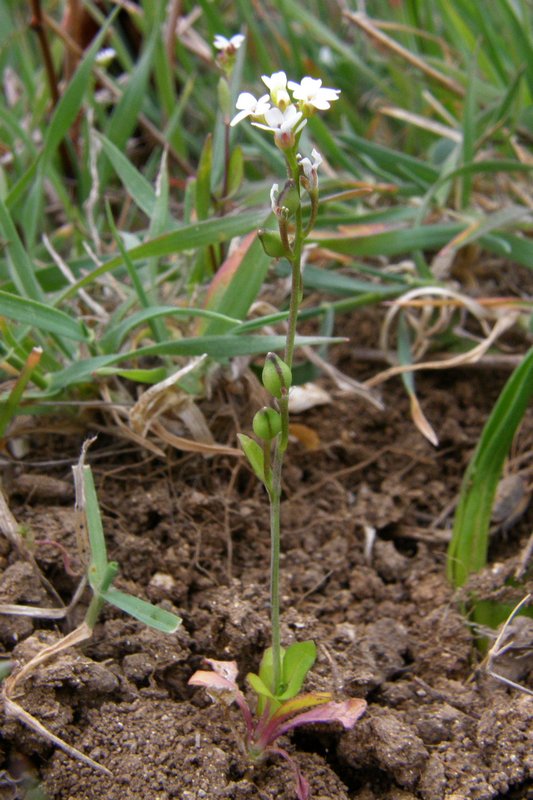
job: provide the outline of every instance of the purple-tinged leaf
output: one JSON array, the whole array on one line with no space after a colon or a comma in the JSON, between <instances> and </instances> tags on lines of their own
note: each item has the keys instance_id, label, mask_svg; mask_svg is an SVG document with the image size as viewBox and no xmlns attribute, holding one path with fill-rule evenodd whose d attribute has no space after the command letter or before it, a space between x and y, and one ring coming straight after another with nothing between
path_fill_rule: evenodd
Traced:
<instances>
[{"instance_id":1,"label":"purple-tinged leaf","mask_svg":"<svg viewBox=\"0 0 533 800\"><path fill-rule=\"evenodd\" d=\"M229 680L221 675L211 671L201 670L195 672L188 682L189 685L200 686L209 690L217 692L226 693L228 692L234 695L236 691L239 691L235 683Z\"/></svg>"},{"instance_id":2,"label":"purple-tinged leaf","mask_svg":"<svg viewBox=\"0 0 533 800\"><path fill-rule=\"evenodd\" d=\"M214 693L215 699L221 700L228 705L236 701L243 716L247 729L248 739L252 734L254 726L251 711L245 698L235 681L238 671L236 662L229 662L206 659L207 663L212 667L213 671L200 670L194 673L189 680L187 684L204 688L210 693Z\"/></svg>"},{"instance_id":3,"label":"purple-tinged leaf","mask_svg":"<svg viewBox=\"0 0 533 800\"><path fill-rule=\"evenodd\" d=\"M205 659L206 663L211 667L213 671L235 684L238 673L237 661L220 661L212 659Z\"/></svg>"},{"instance_id":4,"label":"purple-tinged leaf","mask_svg":"<svg viewBox=\"0 0 533 800\"><path fill-rule=\"evenodd\" d=\"M288 752L281 748L270 748L269 752L279 755L289 763L294 773L296 793L298 800L309 800L310 792L310 788L308 782L301 772L297 762L290 756Z\"/></svg>"},{"instance_id":5,"label":"purple-tinged leaf","mask_svg":"<svg viewBox=\"0 0 533 800\"><path fill-rule=\"evenodd\" d=\"M293 718L277 729L276 738L301 725L313 723L327 723L340 722L344 728L348 729L354 726L355 722L360 718L365 711L367 704L363 699L356 698L352 698L342 702L331 702L300 714Z\"/></svg>"},{"instance_id":6,"label":"purple-tinged leaf","mask_svg":"<svg viewBox=\"0 0 533 800\"><path fill-rule=\"evenodd\" d=\"M259 749L264 750L282 734L286 721L297 712L305 709L309 709L315 706L330 703L331 699L331 693L316 692L302 695L286 702L271 715L265 714L256 726L255 731L255 743Z\"/></svg>"},{"instance_id":7,"label":"purple-tinged leaf","mask_svg":"<svg viewBox=\"0 0 533 800\"><path fill-rule=\"evenodd\" d=\"M305 709L310 709L316 706L325 704L330 702L332 698L331 692L313 692L300 695L290 700L285 701L276 711L272 716L272 720L276 720L279 723L284 721L290 716L297 712L301 712Z\"/></svg>"}]
</instances>

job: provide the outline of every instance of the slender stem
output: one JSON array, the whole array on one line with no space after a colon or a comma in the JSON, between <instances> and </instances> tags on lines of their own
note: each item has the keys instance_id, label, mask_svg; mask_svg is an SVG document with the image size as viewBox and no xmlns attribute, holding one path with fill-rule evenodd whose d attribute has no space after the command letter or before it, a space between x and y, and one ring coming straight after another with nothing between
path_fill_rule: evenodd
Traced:
<instances>
[{"instance_id":1,"label":"slender stem","mask_svg":"<svg viewBox=\"0 0 533 800\"><path fill-rule=\"evenodd\" d=\"M271 582L270 586L273 672L273 693L278 694L281 689L281 632L280 609L280 561L281 539L281 483L283 462L288 443L289 414L288 393L279 400L279 407L282 423L282 430L275 447L272 465L272 482L269 494L270 504L271 548ZM295 230L291 261L292 271L292 279L288 325L285 350L285 362L292 368L297 317L302 295L301 257L305 235L303 230L301 206L298 206L295 216ZM287 163L290 173L299 192L299 171L294 154L287 154Z\"/></svg>"},{"instance_id":2,"label":"slender stem","mask_svg":"<svg viewBox=\"0 0 533 800\"><path fill-rule=\"evenodd\" d=\"M280 504L281 496L281 476L283 460L283 453L280 452L280 448L276 447L273 463L272 476L272 487L269 495L270 505L271 551L271 580L270 584L271 606L272 653L273 661L273 694L278 694L281 688L281 633L280 610L280 568L281 526Z\"/></svg>"},{"instance_id":3,"label":"slender stem","mask_svg":"<svg viewBox=\"0 0 533 800\"><path fill-rule=\"evenodd\" d=\"M37 35L41 49L44 66L47 77L52 103L52 108L56 107L60 99L60 95L58 86L58 82L44 20L44 17L41 4L41 0L31 0L32 16L29 25L34 30ZM64 170L66 176L75 176L75 171L65 141L61 140L59 150Z\"/></svg>"},{"instance_id":4,"label":"slender stem","mask_svg":"<svg viewBox=\"0 0 533 800\"><path fill-rule=\"evenodd\" d=\"M55 69L44 23L41 5L41 0L32 0L31 4L32 8L32 17L30 23L30 27L36 32L40 45L45 69L47 76L53 107L55 107L59 101L60 97Z\"/></svg>"}]
</instances>

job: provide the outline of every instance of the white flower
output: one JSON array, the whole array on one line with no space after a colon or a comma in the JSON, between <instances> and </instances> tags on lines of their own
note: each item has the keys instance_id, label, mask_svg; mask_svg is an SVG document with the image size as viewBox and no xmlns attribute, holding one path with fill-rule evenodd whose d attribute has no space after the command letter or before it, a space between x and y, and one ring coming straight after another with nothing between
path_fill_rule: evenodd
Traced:
<instances>
[{"instance_id":1,"label":"white flower","mask_svg":"<svg viewBox=\"0 0 533 800\"><path fill-rule=\"evenodd\" d=\"M219 34L215 35L213 44L216 49L221 50L238 50L244 41L245 40L245 36L241 34L236 34L232 36L229 40L225 37Z\"/></svg>"},{"instance_id":2,"label":"white flower","mask_svg":"<svg viewBox=\"0 0 533 800\"><path fill-rule=\"evenodd\" d=\"M319 152L313 148L312 153L313 162L307 157L303 157L299 154L297 154L297 160L301 170L301 176L300 178L302 186L311 194L316 193L318 189L318 168L322 162L322 158Z\"/></svg>"},{"instance_id":3,"label":"white flower","mask_svg":"<svg viewBox=\"0 0 533 800\"><path fill-rule=\"evenodd\" d=\"M300 84L290 81L288 83L288 87L293 93L293 99L300 101L300 107L310 109L326 110L330 108L330 103L338 99L341 90L323 87L321 79L314 79L310 77L304 77Z\"/></svg>"},{"instance_id":4,"label":"white flower","mask_svg":"<svg viewBox=\"0 0 533 800\"><path fill-rule=\"evenodd\" d=\"M236 103L236 107L240 112L232 119L230 125L234 126L246 117L250 116L258 118L265 116L270 108L269 95L265 95L257 99L250 92L244 92L239 95Z\"/></svg>"},{"instance_id":5,"label":"white flower","mask_svg":"<svg viewBox=\"0 0 533 800\"><path fill-rule=\"evenodd\" d=\"M316 175L317 170L323 160L319 152L313 148L312 153L313 162L307 157L302 157L299 153L297 156L298 163L302 169L303 173L307 179L312 179L313 173Z\"/></svg>"},{"instance_id":6,"label":"white flower","mask_svg":"<svg viewBox=\"0 0 533 800\"><path fill-rule=\"evenodd\" d=\"M279 193L279 186L276 182L275 184L273 184L270 192L270 196L271 206L273 213L277 214L278 209Z\"/></svg>"},{"instance_id":7,"label":"white flower","mask_svg":"<svg viewBox=\"0 0 533 800\"><path fill-rule=\"evenodd\" d=\"M99 51L97 55L95 60L97 65L101 67L107 67L113 60L116 56L116 51L112 47L108 47Z\"/></svg>"},{"instance_id":8,"label":"white flower","mask_svg":"<svg viewBox=\"0 0 533 800\"><path fill-rule=\"evenodd\" d=\"M263 75L262 79L269 90L272 102L283 111L290 105L290 97L287 91L287 77L285 72L281 71L272 74L270 77Z\"/></svg>"},{"instance_id":9,"label":"white flower","mask_svg":"<svg viewBox=\"0 0 533 800\"><path fill-rule=\"evenodd\" d=\"M275 143L280 149L285 150L293 146L295 142L295 136L306 124L308 120L302 119L303 113L297 110L294 105L290 105L283 111L276 107L271 108L265 113L264 117L266 124L255 122L251 122L254 126L274 133Z\"/></svg>"},{"instance_id":10,"label":"white flower","mask_svg":"<svg viewBox=\"0 0 533 800\"><path fill-rule=\"evenodd\" d=\"M270 108L264 115L266 124L254 122L252 124L257 127L277 134L282 134L291 132L295 133L301 130L308 120L302 120L303 113L297 110L294 105L290 105L283 111L276 107Z\"/></svg>"}]
</instances>

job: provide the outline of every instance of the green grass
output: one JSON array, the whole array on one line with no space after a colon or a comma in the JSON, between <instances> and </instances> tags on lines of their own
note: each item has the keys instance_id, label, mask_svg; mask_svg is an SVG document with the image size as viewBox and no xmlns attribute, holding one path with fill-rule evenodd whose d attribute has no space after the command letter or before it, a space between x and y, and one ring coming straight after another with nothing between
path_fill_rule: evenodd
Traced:
<instances>
[{"instance_id":1,"label":"green grass","mask_svg":"<svg viewBox=\"0 0 533 800\"><path fill-rule=\"evenodd\" d=\"M284 319L287 307L250 322L248 312L276 271L252 233L271 224L268 197L271 183L283 181L282 157L260 132L248 125L231 129L227 153L223 115L218 107L219 77L211 45L214 34L247 33L229 87L232 103L242 89L257 93L261 75L282 69L295 81L307 73L343 91L326 118L312 118L303 136L302 149L318 146L328 166L321 176L322 205L313 237L316 259L306 272L306 286L326 298L301 312L304 318L346 313L356 307L400 297L412 288L450 285L448 272L434 272L435 260L474 245L481 254L501 259L502 269L533 265L530 150L533 137L533 9L525 0L480 4L465 0L408 0L395 4L382 0L366 4L372 19L357 17L355 1L344 15L335 3L276 0L259 4L182 3L184 14L200 9L192 37L164 39L167 0L144 1L130 21L138 33L132 46L116 13L101 21L101 33L81 59L69 84L59 83L59 101L54 105L41 51L25 3L7 0L0 7L0 68L7 88L0 97L0 432L8 436L10 420L18 413L45 413L50 400L97 396L102 381L159 382L173 373L180 359L205 353L214 362L279 348L283 339L266 328ZM59 33L60 3L48 2L45 8L53 21L45 27L56 72L60 76L66 47ZM118 51L113 70L97 67L97 53L106 41ZM451 353L473 346L450 329L444 341ZM532 305L525 298L516 330L525 330ZM384 267L392 262L410 262L414 268L389 273ZM231 240L249 235L240 251L229 257ZM403 336L402 363L410 363L409 341ZM38 363L27 368L36 347L43 351ZM416 398L415 379L406 381L408 392ZM331 344L326 338L314 337L304 343ZM480 544L475 569L485 562Z\"/></svg>"}]
</instances>

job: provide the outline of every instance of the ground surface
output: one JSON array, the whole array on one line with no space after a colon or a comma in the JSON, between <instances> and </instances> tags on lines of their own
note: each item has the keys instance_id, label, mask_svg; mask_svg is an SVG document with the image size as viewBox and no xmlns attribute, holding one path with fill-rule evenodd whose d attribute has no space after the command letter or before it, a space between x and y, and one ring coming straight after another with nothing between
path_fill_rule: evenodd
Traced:
<instances>
[{"instance_id":1,"label":"ground surface","mask_svg":"<svg viewBox=\"0 0 533 800\"><path fill-rule=\"evenodd\" d=\"M326 381L333 402L298 415L301 428L288 454L283 509L283 641L314 638L320 655L306 687L366 698L369 710L350 733L319 725L299 732L286 742L309 780L314 800L486 800L529 797L533 760L531 743L531 697L511 690L479 671L472 630L466 625L444 574L447 533L461 478L487 416L509 373L471 368L418 377L419 395L441 441L437 450L421 438L410 420L409 405L398 378L383 386L384 412L355 396L344 396ZM103 434L89 455L101 501L110 556L121 564L119 587L178 611L185 622L172 637L150 631L114 609L106 609L91 641L44 666L24 684L19 702L50 730L108 768L114 776L102 775L70 758L15 721L2 717L0 798L24 797L22 775L36 774L47 797L57 800L278 799L294 798L290 768L275 759L251 769L240 750L241 721L235 709L223 709L186 684L205 657L237 660L242 677L257 665L268 638L268 514L262 490L244 464L235 459L170 453L167 464ZM63 429L32 436L28 455L5 471L4 483L13 515L31 532L39 565L66 602L77 584L66 572L60 551L43 540L58 542L73 553L74 529L70 464L76 461L84 432L79 426L66 436ZM514 604L524 592L504 585L517 566L532 525L531 508L504 533L496 533L491 550L491 568L478 582L484 592ZM224 380L202 408L219 441L235 446L236 424L247 431L256 402L248 382ZM50 599L31 568L0 538L0 602L50 605ZM39 647L68 631L68 625L5 616L0 619L1 648L23 662ZM347 374L361 380L378 370L353 358L353 343L338 348L335 362ZM531 414L516 443L515 457L533 450ZM518 660L501 668L526 685L532 663ZM360 343L369 317L354 316L345 332ZM377 530L373 545L365 536L365 526ZM320 438L317 449L306 449L315 433ZM70 624L84 613L79 607Z\"/></svg>"}]
</instances>

